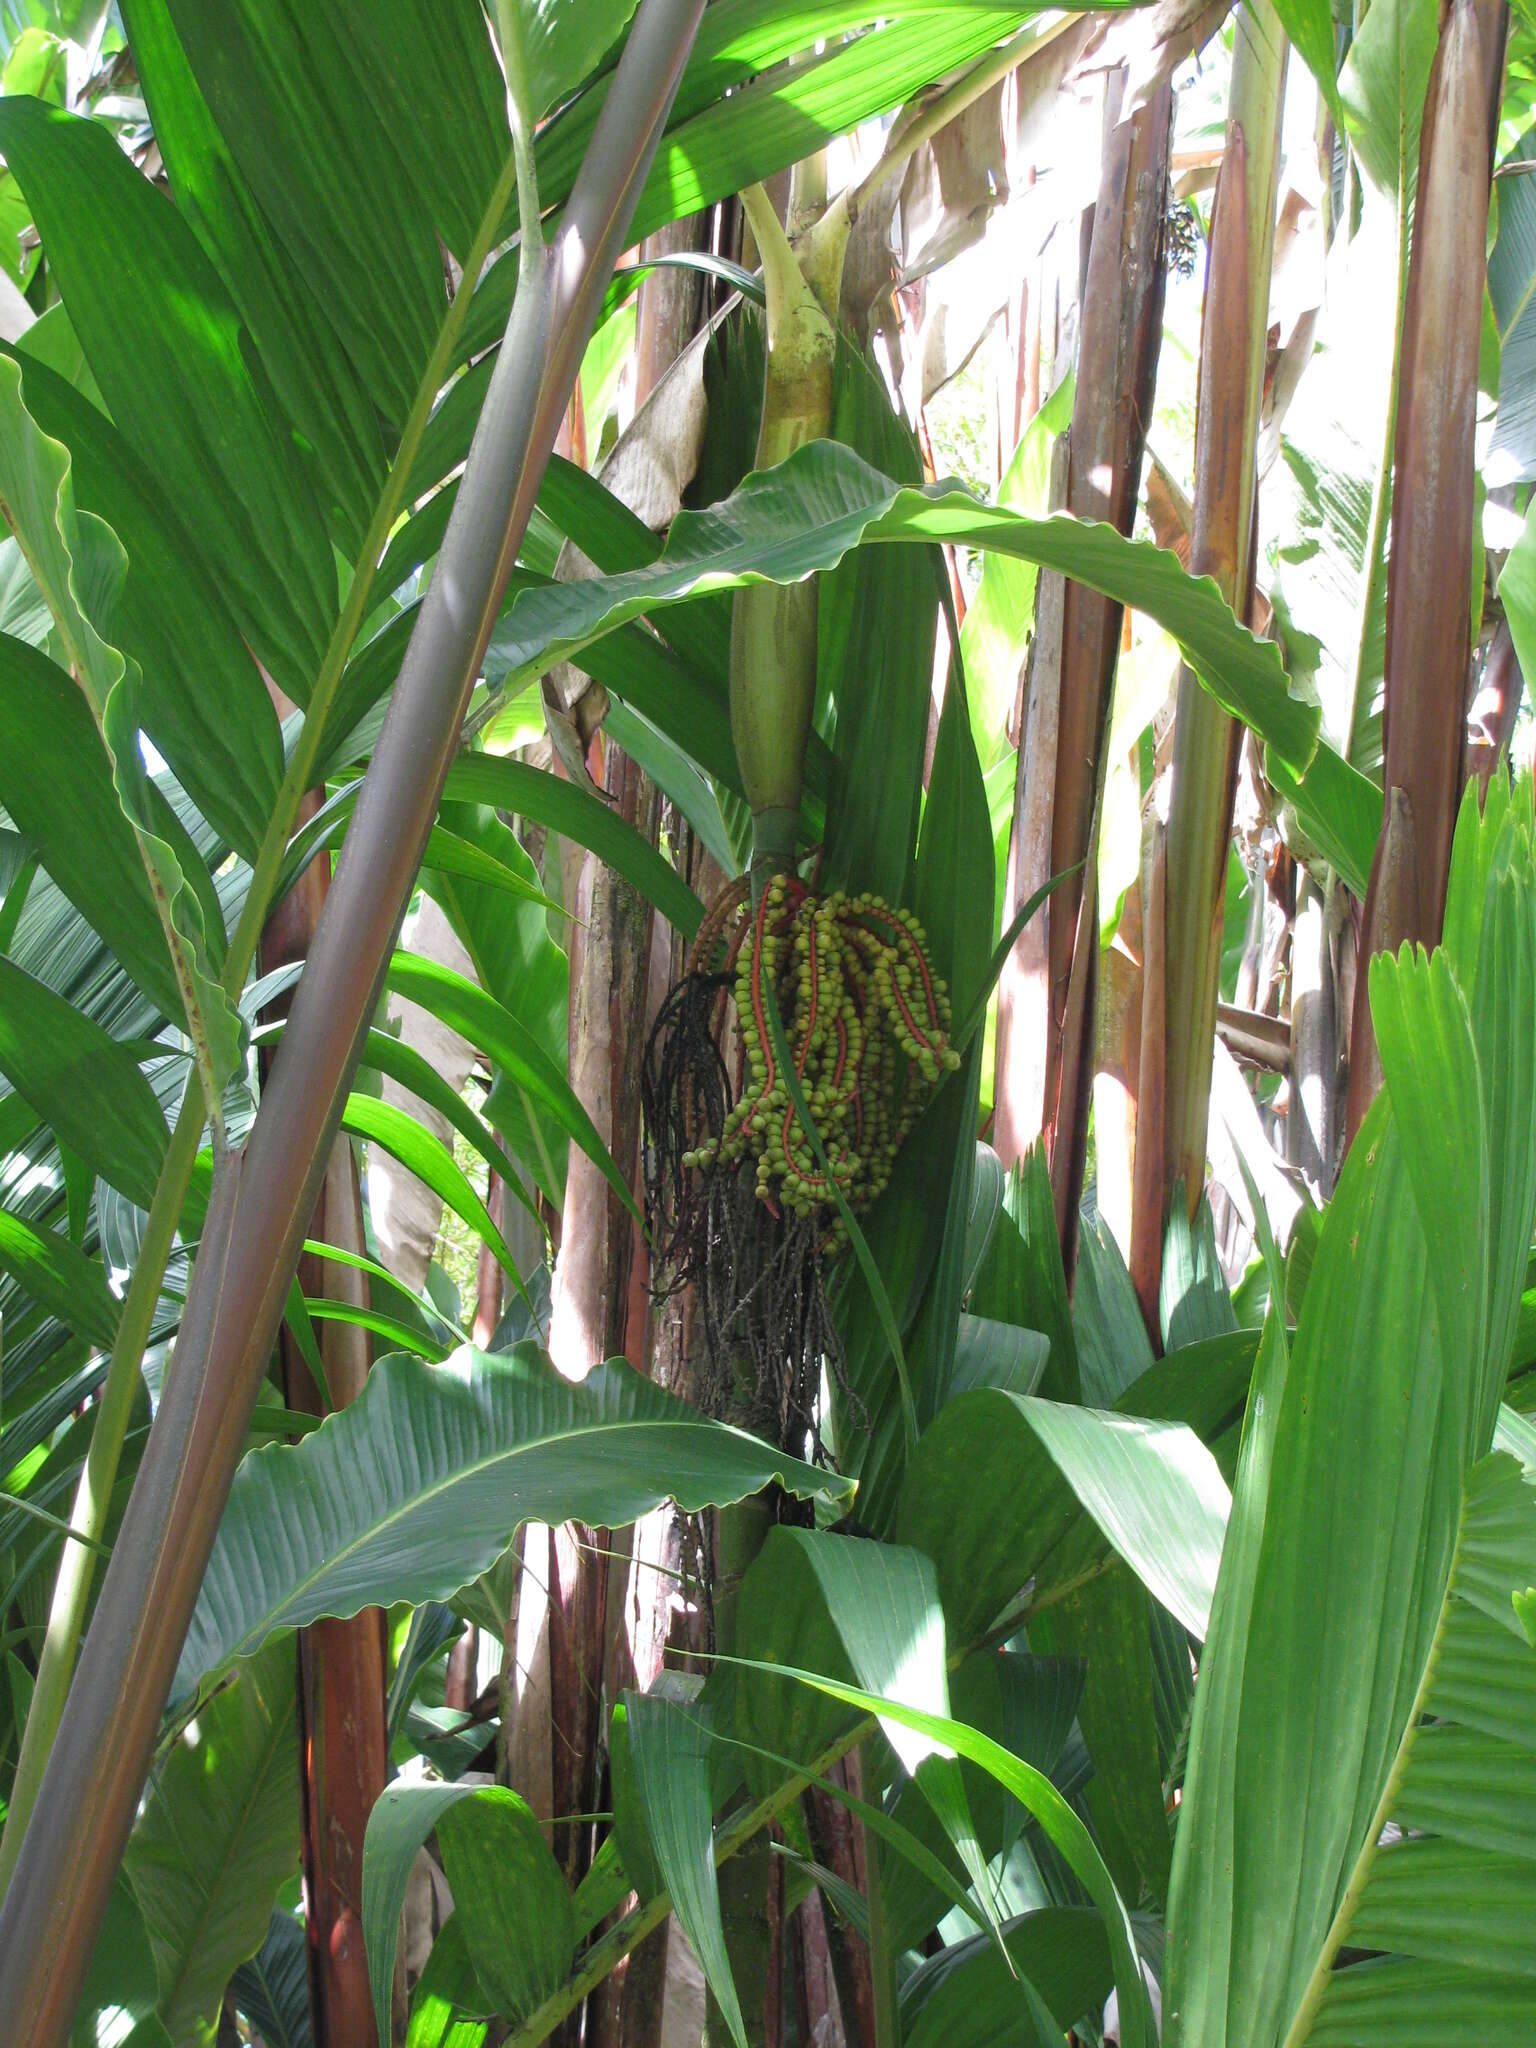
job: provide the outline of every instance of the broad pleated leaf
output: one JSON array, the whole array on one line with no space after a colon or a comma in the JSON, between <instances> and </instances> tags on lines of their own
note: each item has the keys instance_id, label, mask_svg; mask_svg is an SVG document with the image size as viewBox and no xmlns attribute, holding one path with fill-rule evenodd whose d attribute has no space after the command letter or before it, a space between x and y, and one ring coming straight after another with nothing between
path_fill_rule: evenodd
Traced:
<instances>
[{"instance_id":1,"label":"broad pleated leaf","mask_svg":"<svg viewBox=\"0 0 1536 2048\"><path fill-rule=\"evenodd\" d=\"M354 557L384 478L386 463L380 425L362 379L323 312L301 267L291 264L210 114L164 0L123 0L122 15L142 91L175 202L227 286L279 402L314 457L316 494L345 551Z\"/></svg>"},{"instance_id":2,"label":"broad pleated leaf","mask_svg":"<svg viewBox=\"0 0 1536 2048\"><path fill-rule=\"evenodd\" d=\"M746 1663L719 1666L702 1705L734 1728L750 1786L761 1795L782 1782L786 1768L812 1765L849 1719L836 1705L768 1676L776 1664L807 1660L821 1669L879 1684L892 1695L946 1712L949 1704L943 1619L931 1562L910 1549L780 1526L773 1529L743 1580L735 1621L735 1643ZM659 1764L646 1791L634 1747L635 1709L669 1714L677 1727L692 1708L630 1698L627 1737L635 1785L649 1827L658 1876L669 1883L668 1858L681 1863L691 1900L712 1862L704 1723L671 1739L687 1750L690 1789L682 1808L662 1813L663 1835L656 1834L652 1802L664 1796ZM899 1722L884 1729L974 1888L989 1922L996 1924L990 1881L957 1762ZM713 1909L700 1898L688 1910L703 1913L703 1938L712 1941ZM961 1896L928 1850L917 1851L952 1895Z\"/></svg>"},{"instance_id":3,"label":"broad pleated leaf","mask_svg":"<svg viewBox=\"0 0 1536 2048\"><path fill-rule=\"evenodd\" d=\"M939 607L938 586L929 561L856 549L820 577L817 600L818 671L829 700L824 716L839 774L838 801L829 808L823 873L831 885L876 892L892 902L906 900L918 828L919 796L932 702L932 652ZM910 425L893 408L879 370L867 356L843 343L835 358L831 435L899 486L922 484L922 457ZM726 409L756 420L765 376L760 329L752 325L749 342L726 352L724 388L711 406L711 419ZM950 744L946 807L954 817L958 751ZM662 614L663 631L677 614ZM733 493L743 480L737 475L729 480Z\"/></svg>"},{"instance_id":4,"label":"broad pleated leaf","mask_svg":"<svg viewBox=\"0 0 1536 2048\"><path fill-rule=\"evenodd\" d=\"M1154 1357L1140 1308L1119 1244L1100 1217L1083 1223L1071 1316L1081 1380L1081 1399L1091 1407L1108 1408L1153 1365Z\"/></svg>"},{"instance_id":5,"label":"broad pleated leaf","mask_svg":"<svg viewBox=\"0 0 1536 2048\"><path fill-rule=\"evenodd\" d=\"M1185 1203L1175 1200L1165 1235L1159 1316L1166 1350L1175 1350L1186 1344L1232 1334L1238 1326L1217 1250L1210 1202L1203 1196L1195 1221L1191 1223Z\"/></svg>"},{"instance_id":6,"label":"broad pleated leaf","mask_svg":"<svg viewBox=\"0 0 1536 2048\"><path fill-rule=\"evenodd\" d=\"M481 2015L489 2013L492 2002L472 1969L463 1930L452 1913L440 1931L413 1992L404 2048L481 2048L489 2029Z\"/></svg>"},{"instance_id":7,"label":"broad pleated leaf","mask_svg":"<svg viewBox=\"0 0 1536 2048\"><path fill-rule=\"evenodd\" d=\"M739 1651L760 1665L808 1663L867 1683L878 1672L881 1691L940 1713L948 1710L944 1622L931 1561L913 1549L784 1527L774 1528L743 1580L737 1623ZM780 1754L808 1762L829 1742L841 1719L835 1709L788 1684L737 1679L737 1732ZM913 1770L929 1749L896 1730L893 1742ZM749 1762L748 1781L762 1794L781 1774Z\"/></svg>"},{"instance_id":8,"label":"broad pleated leaf","mask_svg":"<svg viewBox=\"0 0 1536 2048\"><path fill-rule=\"evenodd\" d=\"M1248 1513L1262 1524L1249 1601L1234 1599L1229 1635L1208 1638L1200 1686L1241 1687L1222 1753L1203 1761L1193 1742L1180 1826L1208 1839L1222 1808L1235 1815L1234 1872L1229 1883L1186 1904L1176 1878L1171 1907L1169 2014L1174 2040L1205 2048L1279 2040L1331 1918L1343 1874L1370 1828L1380 1786L1416 1688L1449 1560L1460 1447L1450 1448L1438 1421L1444 1386L1425 1243L1387 1099L1381 1098L1356 1139L1329 1210L1295 1340L1275 1432L1267 1497L1255 1498ZM1271 1903L1261 1942L1247 1902L1256 1886ZM1242 1666L1240 1681L1219 1676L1229 1661ZM1262 1836L1248 1815L1265 1815ZM1249 1557L1252 1535L1233 1556Z\"/></svg>"},{"instance_id":9,"label":"broad pleated leaf","mask_svg":"<svg viewBox=\"0 0 1536 2048\"><path fill-rule=\"evenodd\" d=\"M1229 1491L1210 1453L1193 1431L1183 1425L1141 1421L1129 1416L1010 1396L1105 1538L1155 1596L1197 1637L1205 1636L1230 1503Z\"/></svg>"},{"instance_id":10,"label":"broad pleated leaf","mask_svg":"<svg viewBox=\"0 0 1536 2048\"><path fill-rule=\"evenodd\" d=\"M845 447L819 441L801 449L774 470L753 474L727 502L704 513L678 515L664 553L653 566L618 576L524 592L507 620L518 678L538 674L614 626L698 594L754 581L791 581L833 566L858 542L936 541L995 550L1053 568L1152 617L1170 633L1224 709L1252 724L1297 773L1305 770L1317 748L1317 710L1288 695L1278 651L1240 627L1211 580L1190 578L1172 555L1145 542L1127 540L1111 527L1060 515L1040 520L982 503L957 484L901 489Z\"/></svg>"},{"instance_id":11,"label":"broad pleated leaf","mask_svg":"<svg viewBox=\"0 0 1536 2048\"><path fill-rule=\"evenodd\" d=\"M1313 75L1330 106L1337 107L1334 23L1328 0L1276 0L1275 14Z\"/></svg>"},{"instance_id":12,"label":"broad pleated leaf","mask_svg":"<svg viewBox=\"0 0 1536 2048\"><path fill-rule=\"evenodd\" d=\"M951 1396L984 1386L1022 1395L1035 1393L1050 1356L1050 1341L1043 1333L987 1318L962 1313L959 1320L949 1392Z\"/></svg>"},{"instance_id":13,"label":"broad pleated leaf","mask_svg":"<svg viewBox=\"0 0 1536 2048\"><path fill-rule=\"evenodd\" d=\"M1326 1219L1273 1420L1260 1407L1250 1419L1254 1484L1244 1482L1197 1696L1170 1918L1168 2005L1171 2039L1208 2048L1304 2039L1383 2039L1354 2016L1333 2032L1317 2010L1371 1999L1366 1975L1327 1978L1338 1945L1394 1948L1393 1920L1350 1926L1422 1712L1448 1672L1493 1715L1510 1653L1488 1640L1489 1669L1475 1676L1454 1644L1471 1560L1481 1555L1482 1468L1466 1469L1490 1438L1507 1349L1494 1370L1478 1327L1509 1329L1530 1243L1529 1165L1536 1105L1527 1056L1508 1039L1510 998L1528 967L1533 886L1528 783L1517 794L1465 812L1456 838L1446 952L1432 963L1380 969L1392 1080L1360 1130ZM1442 1061L1459 1139L1466 1140L1470 1093L1481 1088L1486 1132L1489 1070L1513 1053L1498 1101L1500 1162L1469 1188L1466 1146L1449 1147L1445 1095L1424 1096L1416 1059ZM1433 1876L1443 1851L1410 1844L1382 1867ZM1516 1631L1519 1569L1509 1554L1497 1610ZM1416 1930L1404 1952L1432 1963L1443 1956ZM1529 1504L1517 1490L1500 1511L1529 1529ZM1464 1713L1441 1692L1434 1712L1447 1721ZM1482 2023L1477 1996L1468 1995L1469 2028ZM1467 1295L1500 1308L1468 1313ZM1401 1982L1374 1965L1382 1990ZM1432 1883L1418 1900L1432 1914Z\"/></svg>"},{"instance_id":14,"label":"broad pleated leaf","mask_svg":"<svg viewBox=\"0 0 1536 2048\"><path fill-rule=\"evenodd\" d=\"M152 1198L167 1140L165 1120L134 1055L87 1017L8 959L0 958L0 1070L63 1140L99 1173L146 1209Z\"/></svg>"},{"instance_id":15,"label":"broad pleated leaf","mask_svg":"<svg viewBox=\"0 0 1536 2048\"><path fill-rule=\"evenodd\" d=\"M473 1800L459 1803L443 1813L437 1824L438 1840L466 1950L475 1973L500 2013L516 2019L527 2015L565 1979L575 1943L571 1896L529 1806L509 1788L484 1787Z\"/></svg>"},{"instance_id":16,"label":"broad pleated leaf","mask_svg":"<svg viewBox=\"0 0 1536 2048\"><path fill-rule=\"evenodd\" d=\"M0 1269L15 1276L27 1293L63 1323L102 1348L110 1348L116 1329L119 1308L108 1288L102 1267L53 1230L41 1230L17 1216L0 1210Z\"/></svg>"},{"instance_id":17,"label":"broad pleated leaf","mask_svg":"<svg viewBox=\"0 0 1536 2048\"><path fill-rule=\"evenodd\" d=\"M1536 1044L1524 1021L1536 999L1536 892L1532 888L1536 802L1529 774L1512 790L1497 777L1480 805L1477 790L1469 788L1458 817L1445 928L1445 950L1469 1002L1479 1071L1488 1159L1486 1315L1482 1371L1475 1408L1474 1447L1486 1449L1511 1357L1536 1207Z\"/></svg>"},{"instance_id":18,"label":"broad pleated leaf","mask_svg":"<svg viewBox=\"0 0 1536 2048\"><path fill-rule=\"evenodd\" d=\"M1399 1131L1412 1135L1402 1154L1421 1218L1433 1227L1433 1253L1428 1265L1448 1355L1479 1358L1484 1343L1488 1239L1488 1156L1478 1060L1467 1002L1443 948L1430 957L1405 945L1399 955L1378 955L1370 961L1371 1012L1386 1085ZM1474 1456L1475 1405L1468 1399L1458 1422L1464 1461Z\"/></svg>"},{"instance_id":19,"label":"broad pleated leaf","mask_svg":"<svg viewBox=\"0 0 1536 2048\"><path fill-rule=\"evenodd\" d=\"M1352 41L1338 81L1338 103L1358 159L1377 187L1394 199L1400 190L1413 191L1417 175L1420 134L1427 85L1439 31L1436 10L1415 0L1387 0L1371 21L1368 34L1364 20ZM1324 0L1287 0L1286 15L1293 8L1317 25L1314 51L1325 34L1329 41L1328 67L1332 68L1332 23Z\"/></svg>"},{"instance_id":20,"label":"broad pleated leaf","mask_svg":"<svg viewBox=\"0 0 1536 2048\"><path fill-rule=\"evenodd\" d=\"M1048 1166L1042 1145L1037 1144L1009 1170L1003 1204L990 1245L969 1293L972 1312L1046 1335L1050 1352L1038 1391L1051 1398L1076 1403L1081 1397L1080 1366L1055 1221Z\"/></svg>"},{"instance_id":21,"label":"broad pleated leaf","mask_svg":"<svg viewBox=\"0 0 1536 2048\"><path fill-rule=\"evenodd\" d=\"M1364 1843L1306 1990L1293 2038L1299 2043L1349 2041L1363 2048L1417 2038L1452 2044L1523 2038L1536 2028L1536 1975L1531 1972L1529 1931L1536 1902L1536 1734L1536 1614L1522 1621L1516 1604L1536 1586L1536 1495L1512 1459L1497 1453L1477 1464L1467 1481L1452 1572L1416 1709L1398 1745L1380 1818L1403 1830L1400 1840ZM1329 1972L1337 1951L1345 1943L1390 1957L1363 1971Z\"/></svg>"},{"instance_id":22,"label":"broad pleated leaf","mask_svg":"<svg viewBox=\"0 0 1536 2048\"><path fill-rule=\"evenodd\" d=\"M1144 1887L1158 1903L1166 1901L1172 1845L1158 1750L1148 1595L1129 1572L1119 1566L1084 1583L1058 1590L1047 1586L1040 1597L1042 1610L1030 1619L1030 1642L1061 1659L1082 1659L1087 1670L1077 1717L1095 1772L1084 1794L1106 1862L1125 1896L1137 1897Z\"/></svg>"},{"instance_id":23,"label":"broad pleated leaf","mask_svg":"<svg viewBox=\"0 0 1536 2048\"><path fill-rule=\"evenodd\" d=\"M299 1844L299 1774L293 1649L275 1644L207 1705L152 1776L128 1849L125 1867L143 1912L159 1979L158 2014L175 2043L214 2043L223 1993L235 1968L257 1952L265 1938L276 1892L297 1868Z\"/></svg>"},{"instance_id":24,"label":"broad pleated leaf","mask_svg":"<svg viewBox=\"0 0 1536 2048\"><path fill-rule=\"evenodd\" d=\"M272 421L243 349L240 322L224 286L184 221L133 167L106 128L23 97L0 102L0 150L26 193L74 327L118 428L179 511L179 537L226 593L254 650L287 693L303 702L336 607L336 581L321 514L286 435ZM102 237L134 251L135 289L128 293L101 258Z\"/></svg>"},{"instance_id":25,"label":"broad pleated leaf","mask_svg":"<svg viewBox=\"0 0 1536 2048\"><path fill-rule=\"evenodd\" d=\"M1163 1601L1203 1632L1225 1513L1225 1485L1195 1432L1136 1414L1139 1407L1183 1409L1205 1429L1227 1418L1247 1387L1247 1352L1235 1350L1220 1377L1206 1373L1198 1390L1166 1360L1130 1388L1120 1413L1086 1410L984 1389L950 1401L923 1439L905 1486L893 1533L935 1557L951 1639L972 1642L1037 1571L1085 1512L1098 1526L1097 1543L1115 1546Z\"/></svg>"},{"instance_id":26,"label":"broad pleated leaf","mask_svg":"<svg viewBox=\"0 0 1536 2048\"><path fill-rule=\"evenodd\" d=\"M456 1937L478 1974L490 1966L499 1980L484 1986L512 2017L524 2015L561 1983L569 1966L575 1939L570 1895L536 1820L525 1802L510 1789L493 1786L395 1783L385 1788L370 1813L364 1843L361 1919L380 2040L390 2038L390 2004L401 1913L411 1866L428 1837L437 1829L455 1896Z\"/></svg>"},{"instance_id":27,"label":"broad pleated leaf","mask_svg":"<svg viewBox=\"0 0 1536 2048\"><path fill-rule=\"evenodd\" d=\"M775 1479L799 1497L843 1498L847 1483L788 1458L743 1433L705 1419L617 1361L601 1365L582 1383L565 1382L531 1345L491 1357L465 1347L443 1368L398 1356L377 1363L360 1397L295 1446L271 1446L250 1455L237 1474L181 1661L174 1693L181 1699L235 1655L250 1655L271 1632L374 1605L443 1599L490 1567L525 1521L579 1518L597 1526L622 1526L669 1497L692 1511L755 1492Z\"/></svg>"},{"instance_id":28,"label":"broad pleated leaf","mask_svg":"<svg viewBox=\"0 0 1536 2048\"><path fill-rule=\"evenodd\" d=\"M1053 2039L1079 2019L1100 2014L1112 1984L1112 1967L1103 1923L1097 1914L1082 1907L1047 1907L1004 1924L1004 1941L1018 1977L1012 1976L994 1945L978 1935L950 1945L917 1968L902 1986L900 2002L904 2048L1035 2048L1041 2036L1024 1987L1034 1992L1057 2026Z\"/></svg>"},{"instance_id":29,"label":"broad pleated leaf","mask_svg":"<svg viewBox=\"0 0 1536 2048\"><path fill-rule=\"evenodd\" d=\"M1498 410L1487 460L1489 482L1514 482L1536 475L1536 195L1525 176L1501 177L1498 184L1498 230L1488 261L1488 289L1497 323L1500 348ZM1510 152L1515 161L1526 159L1536 142L1529 130Z\"/></svg>"},{"instance_id":30,"label":"broad pleated leaf","mask_svg":"<svg viewBox=\"0 0 1536 2048\"><path fill-rule=\"evenodd\" d=\"M263 1945L252 1958L237 1969L230 1983L230 1996L268 2048L312 2048L308 1984L308 1951L303 1921L289 1911L274 1909Z\"/></svg>"},{"instance_id":31,"label":"broad pleated leaf","mask_svg":"<svg viewBox=\"0 0 1536 2048\"><path fill-rule=\"evenodd\" d=\"M432 346L446 293L430 217L419 182L405 175L380 112L362 88L362 77L387 51L387 22L353 40L338 10L311 10L275 0L254 6L169 0L168 10L215 125L287 255L304 273L386 421L402 424ZM384 184L391 195L387 208L377 203ZM476 111L472 92L464 111Z\"/></svg>"},{"instance_id":32,"label":"broad pleated leaf","mask_svg":"<svg viewBox=\"0 0 1536 2048\"><path fill-rule=\"evenodd\" d=\"M979 58L1026 20L1034 9L1013 5L886 10L865 0L843 0L816 10L778 0L731 0L701 25L660 147L639 196L629 231L635 241L803 158L873 115L893 111L936 77ZM539 136L538 165L541 198L547 206L562 203L588 147L602 96L586 92ZM514 286L515 256L496 264L477 293L462 344L466 358L501 338ZM789 56L802 59L792 68L772 68Z\"/></svg>"},{"instance_id":33,"label":"broad pleated leaf","mask_svg":"<svg viewBox=\"0 0 1536 2048\"><path fill-rule=\"evenodd\" d=\"M183 541L161 488L120 434L95 406L40 364L24 363L24 403L43 432L69 449L71 483L78 510L98 516L119 537L128 563L112 619L113 637L144 675L144 724L156 747L211 825L244 855L252 859L276 799L283 767L281 733L271 700L222 593Z\"/></svg>"},{"instance_id":34,"label":"broad pleated leaf","mask_svg":"<svg viewBox=\"0 0 1536 2048\"><path fill-rule=\"evenodd\" d=\"M1233 1807L1207 1794L1205 1781L1231 1754L1237 1740L1248 1652L1248 1638L1278 1420L1289 1361L1282 1284L1274 1274L1275 1300L1264 1326L1253 1375L1234 1490L1234 1502L1215 1593L1207 1641L1219 1654L1205 1656L1194 1698L1186 1775L1170 1885L1170 1956L1185 1966L1185 1951L1227 1892L1235 1862ZM1203 1972L1190 1995L1199 2002L1194 2024L1207 2012L1219 2012L1224 2004L1228 1974L1225 1959L1207 1950L1201 1958Z\"/></svg>"},{"instance_id":35,"label":"broad pleated leaf","mask_svg":"<svg viewBox=\"0 0 1536 2048\"><path fill-rule=\"evenodd\" d=\"M142 676L111 641L112 618L128 565L120 541L98 517L75 511L69 451L42 433L26 408L19 364L0 356L0 495L63 641L65 653L107 750L118 800L137 837L155 910L163 928L186 1026L198 1048L214 1101L238 1058L240 1027L237 1014L219 989L215 971L225 943L218 900L206 868L189 834L149 775L140 746Z\"/></svg>"}]
</instances>

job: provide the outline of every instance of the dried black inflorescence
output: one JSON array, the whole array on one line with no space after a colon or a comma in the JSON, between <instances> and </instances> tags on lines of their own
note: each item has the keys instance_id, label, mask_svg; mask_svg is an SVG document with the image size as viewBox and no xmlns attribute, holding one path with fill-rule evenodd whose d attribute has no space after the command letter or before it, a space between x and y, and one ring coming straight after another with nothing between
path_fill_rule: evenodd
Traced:
<instances>
[{"instance_id":1,"label":"dried black inflorescence","mask_svg":"<svg viewBox=\"0 0 1536 2048\"><path fill-rule=\"evenodd\" d=\"M733 883L710 909L683 976L659 1013L645 1062L646 1187L657 1292L695 1289L709 1371L698 1398L802 1454L816 1454L816 1408L823 1361L837 1374L841 1354L823 1286L824 1267L846 1240L843 1214L867 1207L886 1186L898 1147L941 1077L959 1063L949 1044L947 992L928 967L920 925L873 896L817 895L795 876L779 876L749 914L747 884ZM806 1132L777 1053L787 1050L817 1139ZM734 1025L736 1074L723 1048Z\"/></svg>"}]
</instances>

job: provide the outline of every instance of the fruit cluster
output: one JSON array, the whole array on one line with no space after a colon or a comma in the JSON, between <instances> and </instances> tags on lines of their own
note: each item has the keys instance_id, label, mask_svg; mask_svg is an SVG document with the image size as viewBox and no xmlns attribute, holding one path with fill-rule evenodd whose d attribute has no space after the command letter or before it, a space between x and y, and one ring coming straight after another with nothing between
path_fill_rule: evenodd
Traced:
<instances>
[{"instance_id":1,"label":"fruit cluster","mask_svg":"<svg viewBox=\"0 0 1536 2048\"><path fill-rule=\"evenodd\" d=\"M780 875L765 888L736 962L736 1005L745 1054L745 1086L719 1137L683 1156L685 1169L755 1161L757 1195L774 1212L818 1218L822 1250L835 1250L845 1234L831 1185L799 1116L776 1055L765 992L771 988L799 1086L838 1190L852 1212L868 1207L887 1185L899 1147L943 1075L961 1064L949 1042L950 1008L945 984L929 970L923 929L912 915L868 894L818 896L794 875Z\"/></svg>"}]
</instances>

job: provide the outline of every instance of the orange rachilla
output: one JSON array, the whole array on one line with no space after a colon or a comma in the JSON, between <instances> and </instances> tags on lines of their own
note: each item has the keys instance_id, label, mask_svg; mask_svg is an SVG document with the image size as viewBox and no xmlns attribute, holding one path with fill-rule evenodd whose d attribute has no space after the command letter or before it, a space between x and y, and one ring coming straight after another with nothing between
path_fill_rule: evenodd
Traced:
<instances>
[{"instance_id":1,"label":"orange rachilla","mask_svg":"<svg viewBox=\"0 0 1536 2048\"><path fill-rule=\"evenodd\" d=\"M950 1007L945 983L929 969L924 929L909 911L893 908L876 896L834 890L823 897L792 873L770 879L749 918L739 888L731 895L736 927L727 941L726 970L733 973L746 1085L719 1133L682 1156L687 1172L755 1161L756 1193L770 1213L815 1218L821 1252L836 1250L846 1234L831 1184L801 1123L776 1056L764 989L771 986L804 1100L842 1199L854 1214L867 1207L887 1185L897 1152L929 1096L961 1061L949 1042Z\"/></svg>"}]
</instances>

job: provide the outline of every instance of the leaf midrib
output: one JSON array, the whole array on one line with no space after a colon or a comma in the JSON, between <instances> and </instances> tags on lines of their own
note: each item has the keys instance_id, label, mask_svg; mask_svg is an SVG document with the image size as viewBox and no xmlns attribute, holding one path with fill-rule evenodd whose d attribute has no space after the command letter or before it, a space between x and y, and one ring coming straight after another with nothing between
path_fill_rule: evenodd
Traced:
<instances>
[{"instance_id":1,"label":"leaf midrib","mask_svg":"<svg viewBox=\"0 0 1536 2048\"><path fill-rule=\"evenodd\" d=\"M213 1909L233 1862L233 1844L243 1841L251 1817L263 1795L282 1737L291 1730L292 1723L270 1709L270 1704L262 1692L263 1707L267 1709L267 1742L251 1775L249 1795L238 1806L235 1824L230 1830L213 1878L204 1889L202 1906L193 1919L188 1940L183 1945L177 1971L158 2003L162 2019L170 2031L170 2017L184 1988L193 1963L200 1950L202 1937L213 1917Z\"/></svg>"},{"instance_id":2,"label":"leaf midrib","mask_svg":"<svg viewBox=\"0 0 1536 2048\"><path fill-rule=\"evenodd\" d=\"M1459 1567L1466 1526L1466 1495L1464 1486L1458 1519L1457 1534L1434 1635L1399 1743L1341 1898L1281 2048L1304 2048L1333 1974L1333 1963L1355 1920L1379 1851L1382 1833L1395 1809L1405 1771L1413 1753L1440 1657Z\"/></svg>"},{"instance_id":3,"label":"leaf midrib","mask_svg":"<svg viewBox=\"0 0 1536 2048\"><path fill-rule=\"evenodd\" d=\"M729 1429L729 1425L704 1423L692 1418L628 1418L601 1422L520 1445L500 1446L493 1452L454 1469L368 1525L357 1536L323 1558L317 1568L307 1573L285 1596L280 1605L269 1609L260 1630L248 1630L222 1653L217 1664L197 1678L199 1687L234 1659L250 1655L278 1628L306 1625L272 1618L285 1612L330 1573L415 1512L450 1492L456 1485L494 1469L500 1462L531 1456L556 1444L586 1441L633 1430L637 1421L649 1429L716 1432L723 1429L740 1441L744 1433ZM367 1603L361 1601L349 1614L361 1612ZM676 1497L661 1489L663 1498Z\"/></svg>"}]
</instances>

